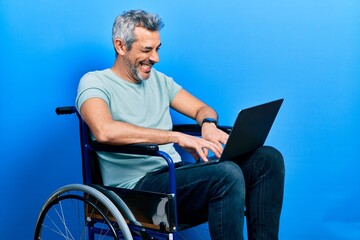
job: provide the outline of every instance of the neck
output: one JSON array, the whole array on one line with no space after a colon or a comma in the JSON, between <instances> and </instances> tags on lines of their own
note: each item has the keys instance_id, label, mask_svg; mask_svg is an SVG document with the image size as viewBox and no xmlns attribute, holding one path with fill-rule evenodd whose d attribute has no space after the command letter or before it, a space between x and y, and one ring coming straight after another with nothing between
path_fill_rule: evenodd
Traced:
<instances>
[{"instance_id":1,"label":"neck","mask_svg":"<svg viewBox=\"0 0 360 240\"><path fill-rule=\"evenodd\" d=\"M122 79L131 83L138 83L142 81L137 81L137 80L131 77L132 76L129 69L125 67L125 63L117 58L114 63L111 69L114 73L116 75Z\"/></svg>"}]
</instances>

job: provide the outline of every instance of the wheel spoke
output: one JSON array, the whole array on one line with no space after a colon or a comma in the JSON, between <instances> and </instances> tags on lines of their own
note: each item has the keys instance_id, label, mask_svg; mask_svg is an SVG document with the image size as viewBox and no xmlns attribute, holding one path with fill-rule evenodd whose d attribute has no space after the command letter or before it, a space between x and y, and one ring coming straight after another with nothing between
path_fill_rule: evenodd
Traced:
<instances>
[{"instance_id":1,"label":"wheel spoke","mask_svg":"<svg viewBox=\"0 0 360 240\"><path fill-rule=\"evenodd\" d=\"M46 216L49 220L50 219L51 222L56 229L55 229L44 224L42 224L42 226L48 229L49 229L53 232L59 235L59 236L63 236L65 240L66 239L67 239L65 235L60 229L53 219L48 215Z\"/></svg>"},{"instance_id":2,"label":"wheel spoke","mask_svg":"<svg viewBox=\"0 0 360 240\"><path fill-rule=\"evenodd\" d=\"M89 186L78 184L73 184L62 187L53 193L46 202L39 216L36 227L34 239L43 240L88 240L94 234L98 240L113 239L117 239L118 234L117 232L121 223L121 229L128 233L126 239L132 239L128 228L119 210L108 197L98 190ZM115 222L111 221L114 216Z\"/></svg>"},{"instance_id":3,"label":"wheel spoke","mask_svg":"<svg viewBox=\"0 0 360 240\"><path fill-rule=\"evenodd\" d=\"M71 233L71 231L70 231L66 222L65 214L63 208L62 204L63 203L59 202L60 214L59 211L56 209L55 211L57 214L60 220L63 225L66 235L66 239L68 239L75 240L75 239Z\"/></svg>"}]
</instances>

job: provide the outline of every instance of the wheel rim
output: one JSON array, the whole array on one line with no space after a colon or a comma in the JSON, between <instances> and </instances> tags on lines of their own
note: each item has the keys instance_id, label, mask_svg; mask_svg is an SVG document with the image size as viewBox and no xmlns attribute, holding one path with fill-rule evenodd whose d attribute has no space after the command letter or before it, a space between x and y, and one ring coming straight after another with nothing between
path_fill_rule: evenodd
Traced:
<instances>
[{"instance_id":1,"label":"wheel rim","mask_svg":"<svg viewBox=\"0 0 360 240\"><path fill-rule=\"evenodd\" d=\"M68 190L63 192L56 197L52 197L50 201L45 205L39 217L35 232L35 239L53 239L80 240L93 239L90 233L93 232L100 237L97 239L117 239L117 233L118 227L115 221L110 221L112 215L100 201L92 197L88 194L78 190Z\"/></svg>"}]
</instances>

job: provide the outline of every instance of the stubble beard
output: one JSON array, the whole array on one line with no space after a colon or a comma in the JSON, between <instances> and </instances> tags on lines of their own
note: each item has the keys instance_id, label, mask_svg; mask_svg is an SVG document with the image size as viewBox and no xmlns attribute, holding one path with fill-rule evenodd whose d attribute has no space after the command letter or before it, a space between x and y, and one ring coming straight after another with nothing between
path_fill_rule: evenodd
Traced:
<instances>
[{"instance_id":1,"label":"stubble beard","mask_svg":"<svg viewBox=\"0 0 360 240\"><path fill-rule=\"evenodd\" d=\"M133 64L127 59L126 58L125 63L128 67L133 78L138 82L142 82L143 80L147 80L150 76L150 75L146 77L144 77L141 75L141 71Z\"/></svg>"}]
</instances>

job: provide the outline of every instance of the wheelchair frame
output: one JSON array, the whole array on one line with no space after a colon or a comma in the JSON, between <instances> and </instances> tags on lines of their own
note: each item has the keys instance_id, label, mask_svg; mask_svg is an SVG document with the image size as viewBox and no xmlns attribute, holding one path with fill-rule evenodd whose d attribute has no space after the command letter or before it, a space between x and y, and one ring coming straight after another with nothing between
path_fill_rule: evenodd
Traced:
<instances>
[{"instance_id":1,"label":"wheelchair frame","mask_svg":"<svg viewBox=\"0 0 360 240\"><path fill-rule=\"evenodd\" d=\"M193 226L177 223L175 165L171 158L166 152L160 151L157 144L134 144L123 146L119 146L102 144L91 139L89 129L74 106L56 108L56 113L59 115L76 113L79 122L81 145L83 180L84 184L71 184L60 188L53 193L45 203L39 215L36 225L34 239L53 239L59 237L58 239L88 239L93 240L97 235L114 239L123 239L127 240L138 239L170 239L178 239L178 232ZM169 179L169 193L158 193L103 186L100 171L94 172L94 169L98 169L98 163L93 158L97 151L156 156L163 158L168 163ZM175 125L173 130L184 132L191 135L199 135L201 127L194 124L187 124L183 125ZM78 211L76 224L71 220L66 219L65 211L72 213ZM79 231L77 237L72 230L72 226L79 224ZM220 126L222 130L229 133L232 127Z\"/></svg>"}]
</instances>

